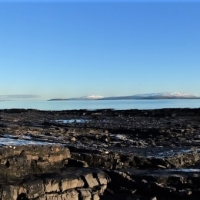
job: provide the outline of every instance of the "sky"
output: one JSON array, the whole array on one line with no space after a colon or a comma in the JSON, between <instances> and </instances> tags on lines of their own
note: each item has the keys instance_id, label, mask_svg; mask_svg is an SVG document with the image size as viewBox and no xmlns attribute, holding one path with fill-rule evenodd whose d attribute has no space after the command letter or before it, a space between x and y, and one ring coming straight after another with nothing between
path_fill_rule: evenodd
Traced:
<instances>
[{"instance_id":1,"label":"sky","mask_svg":"<svg viewBox=\"0 0 200 200\"><path fill-rule=\"evenodd\" d=\"M28 0L24 1L12 0L0 1L0 97L15 98L19 97L41 99L78 97L87 95L118 96L163 92L182 92L200 95L200 1L156 0L125 1L115 0L82 0L76 1L68 0L56 1Z\"/></svg>"}]
</instances>

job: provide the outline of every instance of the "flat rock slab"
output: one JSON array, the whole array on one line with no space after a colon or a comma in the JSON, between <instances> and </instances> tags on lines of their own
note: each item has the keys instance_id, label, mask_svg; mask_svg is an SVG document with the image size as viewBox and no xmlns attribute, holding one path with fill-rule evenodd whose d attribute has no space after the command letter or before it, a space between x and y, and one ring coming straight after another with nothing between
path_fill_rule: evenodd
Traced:
<instances>
[{"instance_id":1,"label":"flat rock slab","mask_svg":"<svg viewBox=\"0 0 200 200\"><path fill-rule=\"evenodd\" d=\"M157 169L162 168L176 168L180 167L193 165L194 163L198 162L200 158L198 150L195 148L186 147L178 148L180 147L172 148L163 148L158 147L150 148L149 147L140 149L136 148L121 148L105 147L100 150L102 151L98 151L93 148L89 148L85 146L71 146L73 145L65 145L70 149L72 157L78 159L86 161L90 165L88 166L103 167L113 169L130 168L128 167L141 168L153 168Z\"/></svg>"},{"instance_id":2,"label":"flat rock slab","mask_svg":"<svg viewBox=\"0 0 200 200\"><path fill-rule=\"evenodd\" d=\"M30 174L38 173L38 174L46 172L52 172L59 168L63 166L62 162L67 159L71 157L69 149L61 145L57 144L53 144L49 145L48 143L41 145L35 145L37 144L31 145L32 144L26 145L21 145L13 143L13 144L6 145L6 142L0 148L0 174L4 179L8 180L13 179L17 179ZM16 143L18 143L17 138Z\"/></svg>"}]
</instances>

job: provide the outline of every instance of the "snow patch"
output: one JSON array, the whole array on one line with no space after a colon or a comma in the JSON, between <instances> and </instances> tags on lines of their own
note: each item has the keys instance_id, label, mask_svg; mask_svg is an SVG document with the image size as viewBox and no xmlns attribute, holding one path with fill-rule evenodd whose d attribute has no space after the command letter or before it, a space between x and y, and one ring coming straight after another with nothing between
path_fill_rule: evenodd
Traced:
<instances>
[{"instance_id":1,"label":"snow patch","mask_svg":"<svg viewBox=\"0 0 200 200\"><path fill-rule=\"evenodd\" d=\"M90 96L85 96L77 98L73 98L76 99L80 99L80 100L82 99L85 100L83 99L88 100L95 100L103 98L103 96L97 95L88 95Z\"/></svg>"},{"instance_id":2,"label":"snow patch","mask_svg":"<svg viewBox=\"0 0 200 200\"><path fill-rule=\"evenodd\" d=\"M183 97L188 98L190 98L195 97L193 98L198 98L199 96L195 94L189 94L181 92L165 92L161 93L157 93L141 94L135 95L133 96L142 97L169 97L167 98L171 97L172 99L172 97L176 98L178 97L185 98Z\"/></svg>"}]
</instances>

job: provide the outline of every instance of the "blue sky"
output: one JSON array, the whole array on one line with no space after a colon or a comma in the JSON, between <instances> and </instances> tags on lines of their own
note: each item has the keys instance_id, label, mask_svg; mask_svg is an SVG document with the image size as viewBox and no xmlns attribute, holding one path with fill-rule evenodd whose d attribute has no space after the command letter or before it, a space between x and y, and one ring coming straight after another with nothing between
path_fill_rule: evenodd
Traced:
<instances>
[{"instance_id":1,"label":"blue sky","mask_svg":"<svg viewBox=\"0 0 200 200\"><path fill-rule=\"evenodd\" d=\"M171 92L178 91L200 95L200 14L200 1L130 1L99 1L33 1L0 1L0 95L36 95L40 99L76 97L95 94L106 96L128 95L157 92Z\"/></svg>"}]
</instances>

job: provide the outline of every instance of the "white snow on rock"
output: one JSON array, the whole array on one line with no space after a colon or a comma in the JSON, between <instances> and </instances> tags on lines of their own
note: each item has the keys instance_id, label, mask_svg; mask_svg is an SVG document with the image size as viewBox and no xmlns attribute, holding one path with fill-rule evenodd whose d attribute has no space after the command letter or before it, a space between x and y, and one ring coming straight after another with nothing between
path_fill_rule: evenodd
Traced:
<instances>
[{"instance_id":1,"label":"white snow on rock","mask_svg":"<svg viewBox=\"0 0 200 200\"><path fill-rule=\"evenodd\" d=\"M99 99L103 98L103 96L97 95L88 95L90 96L85 96L77 98L78 99L89 99L87 100L92 99L90 100L95 99Z\"/></svg>"},{"instance_id":2,"label":"white snow on rock","mask_svg":"<svg viewBox=\"0 0 200 200\"><path fill-rule=\"evenodd\" d=\"M195 97L193 98L197 98L200 96L193 94L189 94L181 92L164 92L160 93L156 93L142 94L134 95L132 96L143 97L163 97L174 98L172 97L176 98L178 97L182 98L186 97L184 98L190 98Z\"/></svg>"}]
</instances>

